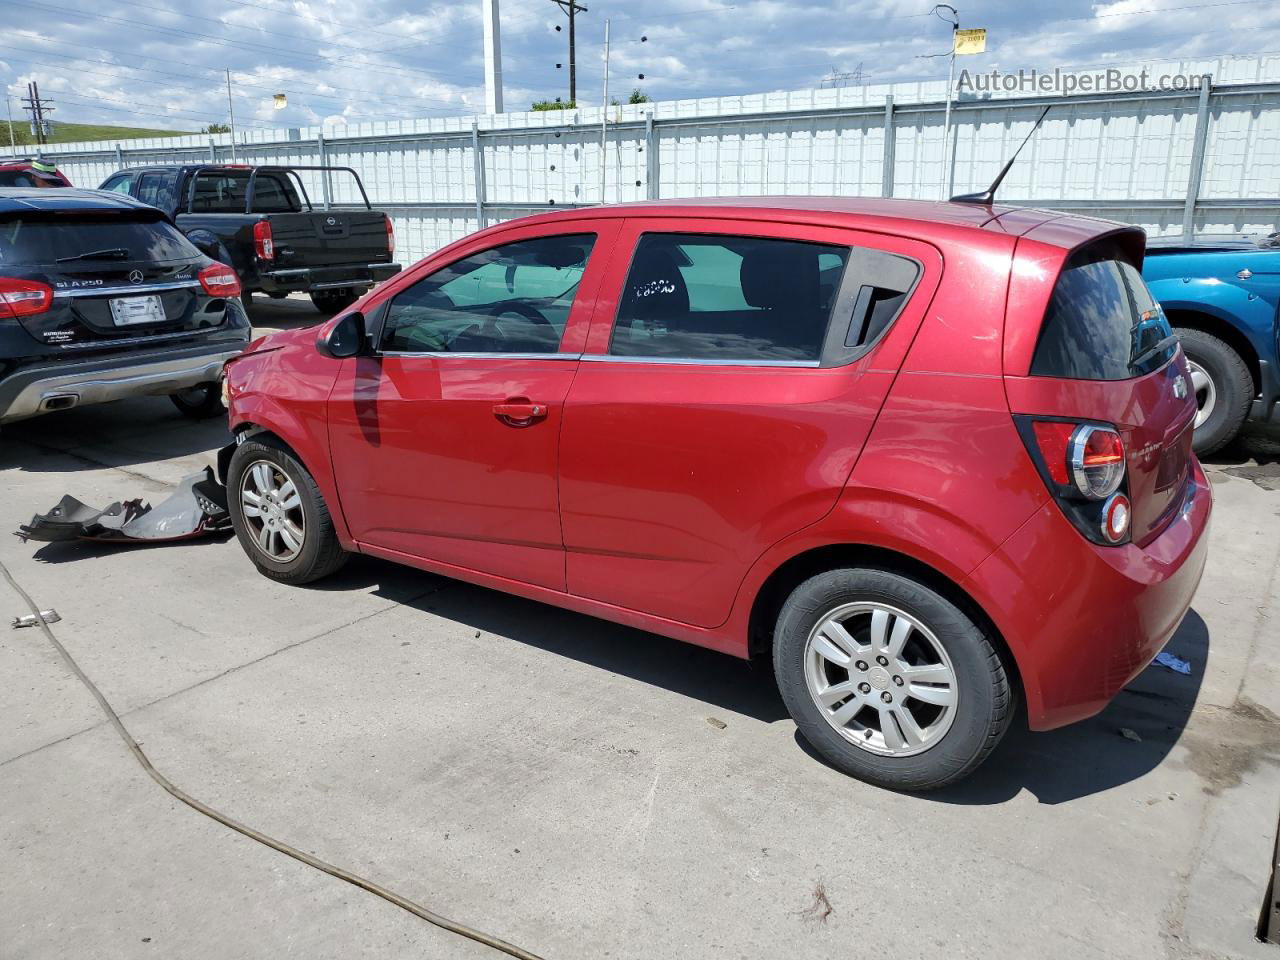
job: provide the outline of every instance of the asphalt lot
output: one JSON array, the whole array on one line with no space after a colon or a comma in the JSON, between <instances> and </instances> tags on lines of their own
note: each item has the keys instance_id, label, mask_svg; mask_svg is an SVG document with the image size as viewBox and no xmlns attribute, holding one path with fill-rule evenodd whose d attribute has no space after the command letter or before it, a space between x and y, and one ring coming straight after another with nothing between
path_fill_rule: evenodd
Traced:
<instances>
[{"instance_id":1,"label":"asphalt lot","mask_svg":"<svg viewBox=\"0 0 1280 960\"><path fill-rule=\"evenodd\" d=\"M379 561L357 558L332 583L292 590L257 576L234 540L132 550L0 540L0 558L38 603L63 615L53 629L118 710L159 769L189 793L260 829L547 958L930 957L1280 957L1280 948L1254 941L1280 807L1280 437L1254 437L1208 465L1217 497L1210 564L1193 609L1169 649L1193 663L1191 677L1153 666L1100 717L1050 734L1015 733L966 785L925 797L896 796L835 774L800 744L769 679L728 657ZM148 779L40 632L0 627L0 955L6 958L497 957L384 902L250 841L179 804ZM227 440L224 424L186 422L164 398L57 413L5 429L0 441L1 520L12 529L68 492L93 504L139 496L157 500ZM267 304L257 318L268 328L315 320L303 303ZM27 612L0 582L7 618Z\"/></svg>"}]
</instances>

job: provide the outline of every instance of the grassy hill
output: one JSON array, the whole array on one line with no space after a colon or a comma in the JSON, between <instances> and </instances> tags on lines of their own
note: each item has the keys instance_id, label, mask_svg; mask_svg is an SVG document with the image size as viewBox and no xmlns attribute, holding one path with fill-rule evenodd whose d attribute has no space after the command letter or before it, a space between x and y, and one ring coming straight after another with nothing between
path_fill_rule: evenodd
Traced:
<instances>
[{"instance_id":1,"label":"grassy hill","mask_svg":"<svg viewBox=\"0 0 1280 960\"><path fill-rule=\"evenodd\" d=\"M186 135L187 131L166 130L94 124L60 123L56 121L50 143L129 139L149 137L169 137ZM18 152L34 144L27 121L21 121L15 116L13 126ZM4 117L0 116L0 152L11 153L9 131Z\"/></svg>"}]
</instances>

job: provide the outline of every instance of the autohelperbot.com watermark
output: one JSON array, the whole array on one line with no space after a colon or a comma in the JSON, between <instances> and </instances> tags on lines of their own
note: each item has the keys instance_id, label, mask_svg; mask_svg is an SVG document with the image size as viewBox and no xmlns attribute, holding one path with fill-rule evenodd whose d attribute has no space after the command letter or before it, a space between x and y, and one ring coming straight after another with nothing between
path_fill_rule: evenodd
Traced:
<instances>
[{"instance_id":1,"label":"autohelperbot.com watermark","mask_svg":"<svg viewBox=\"0 0 1280 960\"><path fill-rule=\"evenodd\" d=\"M1131 70L1113 68L1085 71L1075 71L1058 68L1043 71L1033 68L1007 72L993 70L982 72L962 70L957 81L957 92L977 94L1006 93L1042 94L1109 93L1163 91L1197 91L1206 78L1200 74L1164 73L1146 68Z\"/></svg>"}]
</instances>

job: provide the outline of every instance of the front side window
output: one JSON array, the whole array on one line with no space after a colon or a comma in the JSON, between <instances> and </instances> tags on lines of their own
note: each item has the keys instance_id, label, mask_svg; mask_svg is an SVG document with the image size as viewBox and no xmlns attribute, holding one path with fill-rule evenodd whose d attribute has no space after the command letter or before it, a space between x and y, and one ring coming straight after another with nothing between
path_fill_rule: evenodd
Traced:
<instances>
[{"instance_id":1,"label":"front side window","mask_svg":"<svg viewBox=\"0 0 1280 960\"><path fill-rule=\"evenodd\" d=\"M596 236L581 234L518 241L478 253L440 269L400 292L390 303L384 325L381 348L387 353L556 353Z\"/></svg>"},{"instance_id":2,"label":"front side window","mask_svg":"<svg viewBox=\"0 0 1280 960\"><path fill-rule=\"evenodd\" d=\"M615 356L731 361L818 362L849 254L849 248L791 240L715 235L645 234L640 238L626 283L609 350Z\"/></svg>"},{"instance_id":3,"label":"front side window","mask_svg":"<svg viewBox=\"0 0 1280 960\"><path fill-rule=\"evenodd\" d=\"M123 175L111 178L102 185L101 190L128 195L130 190L131 175Z\"/></svg>"}]
</instances>

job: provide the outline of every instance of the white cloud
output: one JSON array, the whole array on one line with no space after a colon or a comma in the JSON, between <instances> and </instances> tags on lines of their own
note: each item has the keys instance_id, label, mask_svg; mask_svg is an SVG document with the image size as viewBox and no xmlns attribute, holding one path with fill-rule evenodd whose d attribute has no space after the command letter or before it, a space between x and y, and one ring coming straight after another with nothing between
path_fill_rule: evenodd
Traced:
<instances>
[{"instance_id":1,"label":"white cloud","mask_svg":"<svg viewBox=\"0 0 1280 960\"><path fill-rule=\"evenodd\" d=\"M57 120L193 129L227 119L224 69L231 71L238 123L280 127L474 112L483 106L480 6L472 0L454 5L391 0L376 8L340 0L227 0L213 5L186 0L120 0L107 7L85 0L9 0L0 80L12 96L24 95L27 79L38 78L44 95L57 97ZM949 27L929 14L928 0L843 0L831 3L773 0L649 0L645 3L593 0L578 18L578 99L585 104L599 102L603 21L612 19L612 89L625 94L638 85L656 99L671 99L816 86L831 69L861 69L866 82L942 78L946 60L918 56L946 49ZM961 25L989 28L988 53L965 64L978 69L1058 66L1280 50L1280 5L1271 0L1043 0L1015 5L995 0L964 0ZM507 108L521 109L534 99L568 95L568 56L566 18L550 0L508 0L501 16ZM270 100L277 91L288 95L289 108L276 112Z\"/></svg>"}]
</instances>

